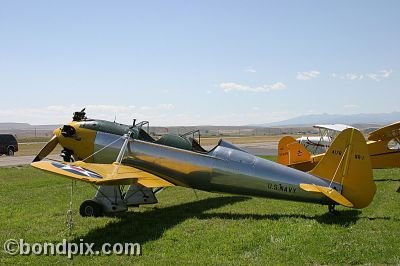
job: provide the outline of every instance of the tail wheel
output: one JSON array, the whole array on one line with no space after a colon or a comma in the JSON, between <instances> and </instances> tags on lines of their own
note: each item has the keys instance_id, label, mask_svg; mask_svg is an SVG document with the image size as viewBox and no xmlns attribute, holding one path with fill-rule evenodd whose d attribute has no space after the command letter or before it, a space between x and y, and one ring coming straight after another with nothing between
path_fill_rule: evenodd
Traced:
<instances>
[{"instance_id":1,"label":"tail wheel","mask_svg":"<svg viewBox=\"0 0 400 266\"><path fill-rule=\"evenodd\" d=\"M86 200L80 205L80 209L79 211L81 216L84 217L98 217L103 215L103 210L101 205L95 201L93 200Z\"/></svg>"},{"instance_id":2,"label":"tail wheel","mask_svg":"<svg viewBox=\"0 0 400 266\"><path fill-rule=\"evenodd\" d=\"M14 149L12 148L8 148L7 153L8 156L14 156Z\"/></svg>"}]
</instances>

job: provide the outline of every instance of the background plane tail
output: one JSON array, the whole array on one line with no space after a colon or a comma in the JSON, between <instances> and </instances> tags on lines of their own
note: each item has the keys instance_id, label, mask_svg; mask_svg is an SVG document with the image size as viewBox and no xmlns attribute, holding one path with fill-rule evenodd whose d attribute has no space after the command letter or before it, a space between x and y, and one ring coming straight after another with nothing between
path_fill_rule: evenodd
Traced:
<instances>
[{"instance_id":1,"label":"background plane tail","mask_svg":"<svg viewBox=\"0 0 400 266\"><path fill-rule=\"evenodd\" d=\"M290 136L286 136L282 138L281 138L278 144L278 163L289 166L295 164L312 161L311 160L311 153L302 145L296 141L297 140Z\"/></svg>"},{"instance_id":2,"label":"background plane tail","mask_svg":"<svg viewBox=\"0 0 400 266\"><path fill-rule=\"evenodd\" d=\"M373 199L376 189L373 179L373 174L371 164L371 160L368 152L368 148L364 136L356 129L350 128L344 130L337 136L325 155L320 161L314 169L308 172L319 177L342 184L342 195L352 203L354 208L362 208L368 206Z\"/></svg>"}]
</instances>

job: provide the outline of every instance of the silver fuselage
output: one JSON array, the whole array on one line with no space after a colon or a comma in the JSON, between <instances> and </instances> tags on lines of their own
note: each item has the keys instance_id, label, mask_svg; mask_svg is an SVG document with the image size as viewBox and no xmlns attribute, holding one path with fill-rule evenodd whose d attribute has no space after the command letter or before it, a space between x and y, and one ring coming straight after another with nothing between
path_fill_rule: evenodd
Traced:
<instances>
[{"instance_id":1,"label":"silver fuselage","mask_svg":"<svg viewBox=\"0 0 400 266\"><path fill-rule=\"evenodd\" d=\"M248 153L223 140L213 149L207 153L200 153L133 139L129 144L123 164L132 166L154 174L176 185L207 191L273 198L328 204L333 204L331 200L320 193L308 192L303 190L298 186L302 183L329 186L330 181L325 180L307 173L281 165L271 161L263 159ZM122 139L107 147L111 143L121 136L102 132L97 132L95 143L95 152L104 149L94 155L94 163L110 163L114 162L123 144ZM341 184L333 183L337 190L341 192Z\"/></svg>"}]
</instances>

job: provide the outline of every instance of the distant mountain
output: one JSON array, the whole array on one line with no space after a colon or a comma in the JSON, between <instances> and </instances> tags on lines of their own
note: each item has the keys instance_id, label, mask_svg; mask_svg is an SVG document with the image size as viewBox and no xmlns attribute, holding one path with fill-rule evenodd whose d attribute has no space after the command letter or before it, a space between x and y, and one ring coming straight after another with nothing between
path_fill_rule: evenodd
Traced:
<instances>
[{"instance_id":1,"label":"distant mountain","mask_svg":"<svg viewBox=\"0 0 400 266\"><path fill-rule=\"evenodd\" d=\"M30 124L26 123L14 123L10 122L8 123L0 123L0 129L23 129L30 128L31 126Z\"/></svg>"},{"instance_id":2,"label":"distant mountain","mask_svg":"<svg viewBox=\"0 0 400 266\"><path fill-rule=\"evenodd\" d=\"M33 125L26 123L16 123L8 122L6 123L0 123L0 130L32 130L36 129L43 130L52 130L55 128L59 127L59 125Z\"/></svg>"},{"instance_id":3,"label":"distant mountain","mask_svg":"<svg viewBox=\"0 0 400 266\"><path fill-rule=\"evenodd\" d=\"M389 124L395 122L400 121L400 112L393 112L391 113L386 113L364 114L343 115L337 114L320 114L306 115L297 117L290 119L277 122L256 125L254 126L267 127L295 126L311 126L317 124L334 124L338 123L352 125L359 124L382 125Z\"/></svg>"}]
</instances>

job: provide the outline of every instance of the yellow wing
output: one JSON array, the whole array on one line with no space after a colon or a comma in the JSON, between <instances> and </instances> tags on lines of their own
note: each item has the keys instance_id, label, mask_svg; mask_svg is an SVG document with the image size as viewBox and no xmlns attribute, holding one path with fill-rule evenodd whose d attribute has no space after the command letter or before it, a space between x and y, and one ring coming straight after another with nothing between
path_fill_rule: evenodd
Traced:
<instances>
[{"instance_id":1,"label":"yellow wing","mask_svg":"<svg viewBox=\"0 0 400 266\"><path fill-rule=\"evenodd\" d=\"M391 124L383 127L370 133L368 137L368 140L378 141L381 140L389 140L394 138L395 137L399 137L400 126L400 122L396 122L396 123Z\"/></svg>"},{"instance_id":2,"label":"yellow wing","mask_svg":"<svg viewBox=\"0 0 400 266\"><path fill-rule=\"evenodd\" d=\"M76 180L99 185L128 185L137 183L149 188L173 186L173 184L159 177L136 168L124 165L118 165L117 163L109 164L96 164L79 161L72 163L66 163L43 161L35 162L30 164L36 168L54 173Z\"/></svg>"}]
</instances>

